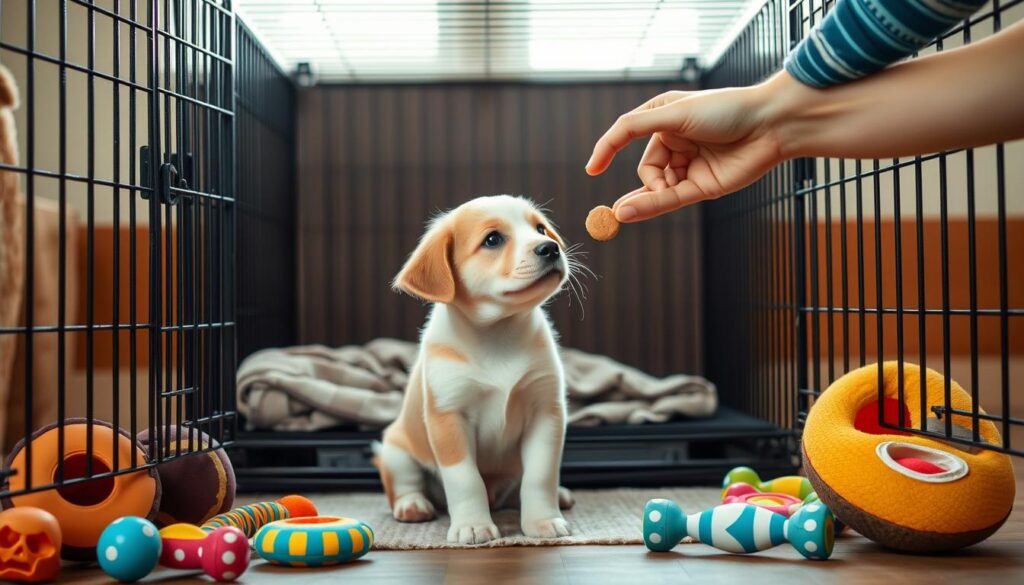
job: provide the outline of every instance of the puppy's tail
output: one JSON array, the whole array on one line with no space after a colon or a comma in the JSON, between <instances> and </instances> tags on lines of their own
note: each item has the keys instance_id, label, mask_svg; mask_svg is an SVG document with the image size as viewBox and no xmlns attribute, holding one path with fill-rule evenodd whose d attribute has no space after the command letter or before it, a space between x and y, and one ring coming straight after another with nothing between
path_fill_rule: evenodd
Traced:
<instances>
[{"instance_id":1,"label":"puppy's tail","mask_svg":"<svg viewBox=\"0 0 1024 585\"><path fill-rule=\"evenodd\" d=\"M10 71L4 66L0 64L0 107L5 108L16 109L19 105L19 94L17 85Z\"/></svg>"}]
</instances>

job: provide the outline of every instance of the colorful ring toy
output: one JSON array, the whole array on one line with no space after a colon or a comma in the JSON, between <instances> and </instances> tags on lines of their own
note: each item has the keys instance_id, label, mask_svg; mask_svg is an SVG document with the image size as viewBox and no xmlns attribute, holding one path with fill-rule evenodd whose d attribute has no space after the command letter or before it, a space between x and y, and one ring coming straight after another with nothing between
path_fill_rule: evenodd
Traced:
<instances>
[{"instance_id":1,"label":"colorful ring toy","mask_svg":"<svg viewBox=\"0 0 1024 585\"><path fill-rule=\"evenodd\" d=\"M900 426L899 363L890 361L883 365L882 425L879 421L879 373L877 364L854 370L836 381L820 396L809 412L803 435L803 466L819 497L851 528L884 546L908 552L934 552L950 550L980 542L996 531L1006 520L1014 503L1015 481L1009 455L901 431L898 426L944 434L947 421L951 424L954 438L971 439L972 416L946 413L940 421L932 410L935 406L959 412L972 413L971 396L951 379L949 405L945 401L946 381L940 373L903 363L903 412ZM1003 444L993 422L980 417L977 428L982 440L993 445Z\"/></svg>"},{"instance_id":2,"label":"colorful ring toy","mask_svg":"<svg viewBox=\"0 0 1024 585\"><path fill-rule=\"evenodd\" d=\"M722 497L724 498L729 487L738 483L748 484L758 491L776 493L792 496L804 501L813 491L813 487L806 477L796 476L784 476L765 481L761 479L758 473L750 467L741 466L732 469L724 476L722 484Z\"/></svg>"},{"instance_id":3,"label":"colorful ring toy","mask_svg":"<svg viewBox=\"0 0 1024 585\"><path fill-rule=\"evenodd\" d=\"M116 519L125 516L137 516L152 520L158 511L161 491L155 467L131 473L94 479L53 489L6 498L2 502L4 508L31 506L46 510L58 519L63 537L62 557L69 560L95 560L96 546L102 531ZM57 424L53 424L35 431L30 438L32 446L31 484L35 486L55 483L59 456ZM65 419L63 470L65 480L86 476L90 457L87 448L88 426L85 419ZM115 430L110 423L94 420L92 424L92 444L91 461L93 474L110 472L114 466ZM131 465L133 448L139 465L147 463L146 453L124 430L118 429L116 439L119 468L124 469ZM25 488L25 442L23 438L9 454L6 465L16 473L8 479L7 490L17 491Z\"/></svg>"},{"instance_id":4,"label":"colorful ring toy","mask_svg":"<svg viewBox=\"0 0 1024 585\"><path fill-rule=\"evenodd\" d=\"M374 531L365 523L350 518L330 516L285 519L267 524L257 533L253 542L257 555L274 564L300 567L327 566L355 560L366 554L373 546Z\"/></svg>"},{"instance_id":5,"label":"colorful ring toy","mask_svg":"<svg viewBox=\"0 0 1024 585\"><path fill-rule=\"evenodd\" d=\"M778 514L788 517L803 505L804 501L794 496L785 493L763 492L748 484L740 482L731 485L724 491L722 502L726 504L731 503L744 503L761 507Z\"/></svg>"}]
</instances>

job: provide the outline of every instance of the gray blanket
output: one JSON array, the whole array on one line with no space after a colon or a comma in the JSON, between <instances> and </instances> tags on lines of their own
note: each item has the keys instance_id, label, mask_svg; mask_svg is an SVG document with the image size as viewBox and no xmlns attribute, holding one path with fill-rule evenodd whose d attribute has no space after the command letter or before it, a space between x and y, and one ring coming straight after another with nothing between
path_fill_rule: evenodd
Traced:
<instances>
[{"instance_id":1,"label":"gray blanket","mask_svg":"<svg viewBox=\"0 0 1024 585\"><path fill-rule=\"evenodd\" d=\"M244 360L237 373L238 410L245 416L249 430L310 431L354 423L366 428L381 428L398 416L408 375L417 353L417 344L393 339L379 339L362 346L347 346L335 349L317 345L265 350L253 354ZM706 417L714 413L717 402L715 386L701 377L679 374L663 378L656 378L606 357L563 348L562 353L566 376L570 425L589 426L610 423L638 424L648 422L664 422L675 416Z\"/></svg>"}]
</instances>

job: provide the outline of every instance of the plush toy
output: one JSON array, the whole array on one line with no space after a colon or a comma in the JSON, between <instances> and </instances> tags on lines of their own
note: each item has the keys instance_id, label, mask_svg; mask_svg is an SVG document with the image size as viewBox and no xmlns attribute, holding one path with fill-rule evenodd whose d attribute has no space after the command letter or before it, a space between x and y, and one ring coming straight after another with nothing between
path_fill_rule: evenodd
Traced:
<instances>
[{"instance_id":1,"label":"plush toy","mask_svg":"<svg viewBox=\"0 0 1024 585\"><path fill-rule=\"evenodd\" d=\"M832 553L834 541L833 515L825 505L815 502L800 509L789 518L754 505L737 503L720 505L688 516L673 502L663 499L649 500L644 509L643 524L644 542L649 550L660 552L669 551L685 537L689 536L700 542L733 553L751 553L774 547L788 541L800 554L809 559L828 559Z\"/></svg>"},{"instance_id":2,"label":"plush toy","mask_svg":"<svg viewBox=\"0 0 1024 585\"><path fill-rule=\"evenodd\" d=\"M853 371L838 379L818 398L808 414L803 435L804 466L818 496L851 528L884 546L907 552L944 552L976 543L993 534L1007 519L1014 501L1015 483L1010 457L994 451L956 444L891 428L899 425L900 405L898 400L899 366L895 361L883 364L883 424L879 424L878 365L871 365ZM946 407L943 375L903 362L903 426L944 434L946 420L937 419L932 407ZM971 396L952 380L949 408L959 412L972 412ZM995 424L983 418L977 420L980 439L993 445L1002 445ZM972 417L953 413L951 420L954 436L971 437ZM920 391L922 374L925 378L924 397Z\"/></svg>"},{"instance_id":3,"label":"plush toy","mask_svg":"<svg viewBox=\"0 0 1024 585\"><path fill-rule=\"evenodd\" d=\"M289 566L328 566L357 559L368 553L373 544L374 532L368 525L360 521L343 517L322 516L289 519L273 522L260 529L253 541L254 548L259 556L271 563Z\"/></svg>"},{"instance_id":4,"label":"plush toy","mask_svg":"<svg viewBox=\"0 0 1024 585\"><path fill-rule=\"evenodd\" d=\"M169 526L160 530L163 547L159 561L161 565L177 569L194 569L201 568L206 574L219 581L233 581L243 574L248 566L250 558L250 549L248 540L243 532L234 526L222 526L208 533L195 525L181 523Z\"/></svg>"},{"instance_id":5,"label":"plush toy","mask_svg":"<svg viewBox=\"0 0 1024 585\"><path fill-rule=\"evenodd\" d=\"M231 462L223 448L217 448L206 453L184 457L177 457L159 465L157 469L163 489L159 511L156 518L156 524L161 527L176 523L202 524L214 516L228 511L233 507L236 487L234 471ZM217 442L201 431L180 427L173 425L164 427L160 439L161 449L171 454L202 450L212 445L216 448ZM147 429L138 434L138 441L147 448L154 439L152 429Z\"/></svg>"},{"instance_id":6,"label":"plush toy","mask_svg":"<svg viewBox=\"0 0 1024 585\"><path fill-rule=\"evenodd\" d=\"M0 581L42 582L54 579L60 571L60 553L62 542L62 535L58 521L53 515L42 509L27 506L6 510L0 514Z\"/></svg>"},{"instance_id":7,"label":"plush toy","mask_svg":"<svg viewBox=\"0 0 1024 585\"><path fill-rule=\"evenodd\" d=\"M155 525L146 519L137 517L124 517L116 520L104 529L97 544L97 559L102 570L111 577L123 583L135 582L149 574L156 566L161 553L161 540Z\"/></svg>"},{"instance_id":8,"label":"plush toy","mask_svg":"<svg viewBox=\"0 0 1024 585\"><path fill-rule=\"evenodd\" d=\"M274 502L261 502L239 507L211 519L201 526L203 530L210 531L223 526L233 526L240 529L245 534L247 538L251 538L263 526L274 521L290 518L317 516L318 512L314 504L307 498L297 495L288 495Z\"/></svg>"},{"instance_id":9,"label":"plush toy","mask_svg":"<svg viewBox=\"0 0 1024 585\"><path fill-rule=\"evenodd\" d=\"M155 469L149 468L134 472L72 483L61 487L4 498L2 502L4 508L30 506L47 510L55 517L60 525L62 536L61 557L70 560L95 560L97 542L103 529L116 519L127 515L153 519L159 507L161 493L160 482ZM104 474L114 469L113 448L118 450L118 467L124 469L131 465L133 450L139 466L147 463L146 452L122 429L115 430L110 423L94 420L91 425L92 444L91 465L93 474ZM34 487L53 484L60 453L58 446L58 428L56 424L39 429L31 435L32 455L31 483ZM63 470L65 481L85 477L90 459L87 449L89 425L85 419L66 419L64 425L64 447ZM16 492L26 487L25 442L23 438L8 455L6 466L15 473L8 479L6 490Z\"/></svg>"}]
</instances>

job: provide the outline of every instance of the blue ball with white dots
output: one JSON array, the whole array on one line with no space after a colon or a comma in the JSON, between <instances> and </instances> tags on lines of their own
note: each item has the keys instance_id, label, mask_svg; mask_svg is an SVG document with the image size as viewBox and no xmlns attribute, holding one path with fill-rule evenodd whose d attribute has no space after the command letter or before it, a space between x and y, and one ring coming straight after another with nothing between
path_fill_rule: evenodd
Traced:
<instances>
[{"instance_id":1,"label":"blue ball with white dots","mask_svg":"<svg viewBox=\"0 0 1024 585\"><path fill-rule=\"evenodd\" d=\"M109 576L121 582L134 582L148 575L157 565L161 551L161 540L157 527L151 522L141 517L127 516L115 520L102 532L97 545L97 557L101 568Z\"/></svg>"}]
</instances>

